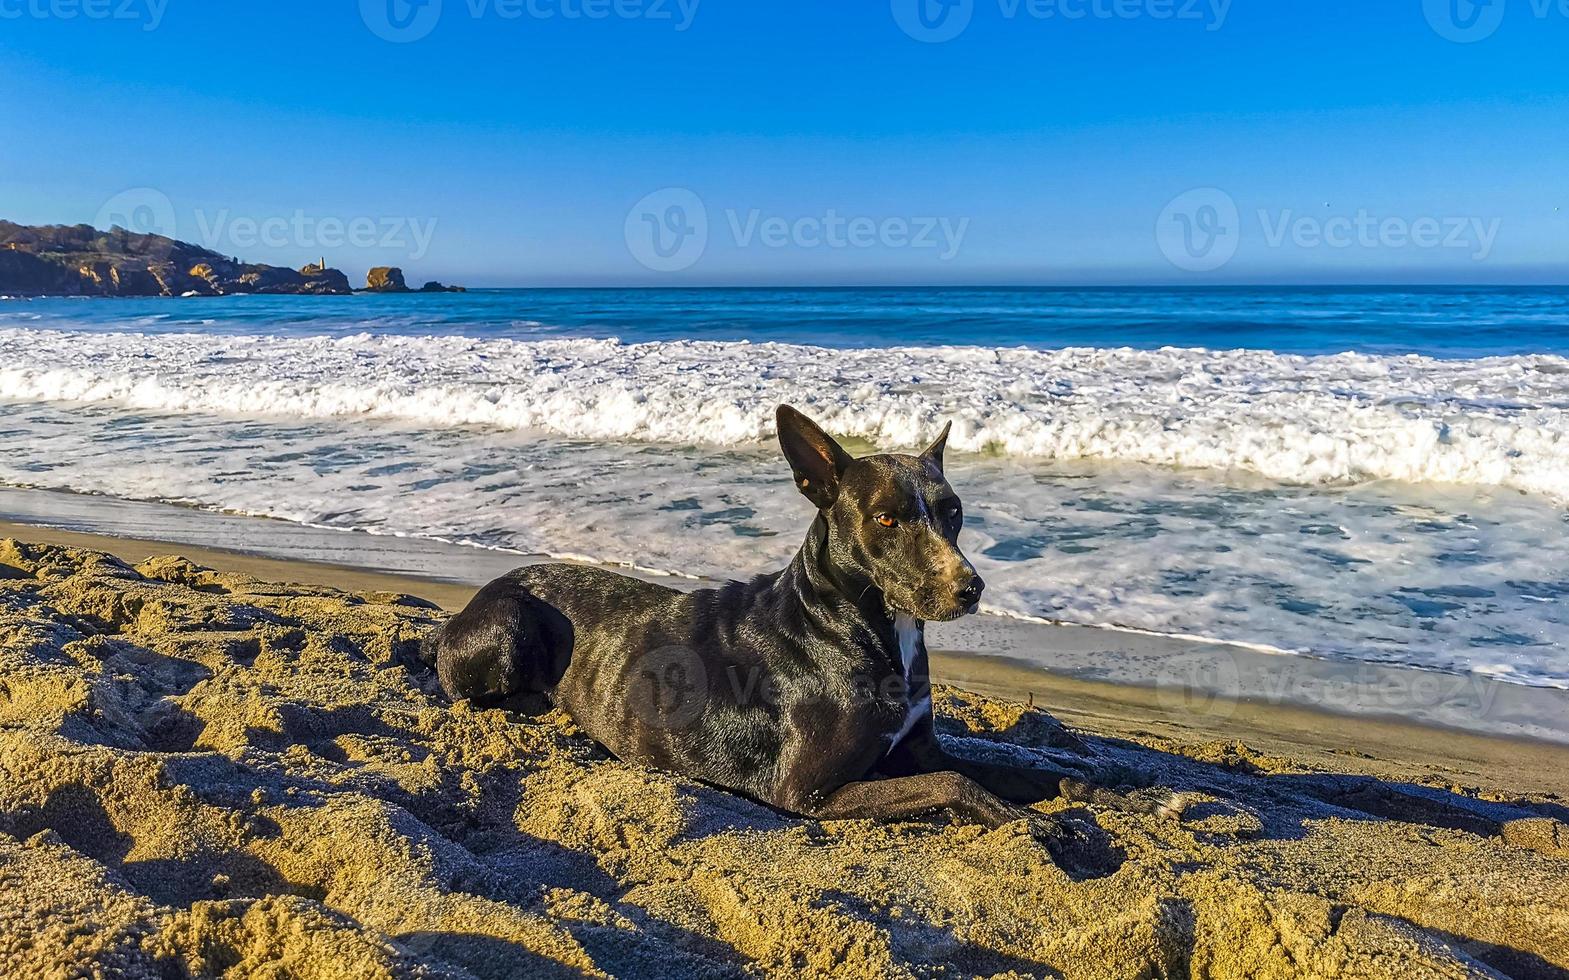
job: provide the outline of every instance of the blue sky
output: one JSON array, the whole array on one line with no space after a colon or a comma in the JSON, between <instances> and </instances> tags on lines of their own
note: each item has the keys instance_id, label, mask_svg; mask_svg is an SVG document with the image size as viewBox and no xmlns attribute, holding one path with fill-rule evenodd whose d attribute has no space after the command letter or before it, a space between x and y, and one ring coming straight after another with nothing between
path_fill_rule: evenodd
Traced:
<instances>
[{"instance_id":1,"label":"blue sky","mask_svg":"<svg viewBox=\"0 0 1569 980\"><path fill-rule=\"evenodd\" d=\"M954 282L1569 282L1569 8L1558 0L1378 0L951 0L833 0L452 0L237 4L168 0L0 0L0 216L31 223L129 219L249 259L298 265L322 254L357 278L372 264L474 285Z\"/></svg>"}]
</instances>

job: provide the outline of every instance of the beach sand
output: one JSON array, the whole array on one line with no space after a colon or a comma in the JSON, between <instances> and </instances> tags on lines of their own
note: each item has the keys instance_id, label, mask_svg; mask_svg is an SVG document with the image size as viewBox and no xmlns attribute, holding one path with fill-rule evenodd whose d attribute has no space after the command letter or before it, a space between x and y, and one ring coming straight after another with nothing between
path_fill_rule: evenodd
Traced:
<instances>
[{"instance_id":1,"label":"beach sand","mask_svg":"<svg viewBox=\"0 0 1569 980\"><path fill-rule=\"evenodd\" d=\"M1049 801L1039 807L1078 823L1090 843L1062 868L1017 826L991 831L936 820L896 825L798 820L710 787L609 759L558 713L532 718L445 704L417 653L418 641L473 590L462 586L132 540L0 526L0 567L0 976L883 976L1272 977L1569 976L1569 748L1245 701L1191 712L1149 690L1046 675L999 659L937 657L934 672L965 684L939 690L939 726L960 753L1085 762L1145 774L1191 800L1182 822Z\"/></svg>"}]
</instances>

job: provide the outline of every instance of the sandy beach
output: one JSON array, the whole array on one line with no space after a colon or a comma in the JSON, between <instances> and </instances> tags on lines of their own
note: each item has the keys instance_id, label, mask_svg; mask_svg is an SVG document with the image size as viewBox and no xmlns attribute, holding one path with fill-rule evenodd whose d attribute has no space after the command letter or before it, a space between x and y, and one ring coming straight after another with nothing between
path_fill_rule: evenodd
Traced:
<instances>
[{"instance_id":1,"label":"sandy beach","mask_svg":"<svg viewBox=\"0 0 1569 980\"><path fill-rule=\"evenodd\" d=\"M1191 799L1181 823L1049 801L1039 806L1079 823L1089 843L1072 867L1060 867L1018 827L991 832L939 822L890 825L801 821L701 784L611 760L559 714L530 718L445 704L416 653L418 640L469 594L467 586L143 541L5 526L0 568L0 973L117 976L799 976L1569 976L1569 809L1562 797L1569 752L1555 745L1248 702L1185 713L1151 690L1047 675L1002 660L946 655L934 670L965 685L940 691L939 726L961 752L1084 761L1146 773Z\"/></svg>"}]
</instances>

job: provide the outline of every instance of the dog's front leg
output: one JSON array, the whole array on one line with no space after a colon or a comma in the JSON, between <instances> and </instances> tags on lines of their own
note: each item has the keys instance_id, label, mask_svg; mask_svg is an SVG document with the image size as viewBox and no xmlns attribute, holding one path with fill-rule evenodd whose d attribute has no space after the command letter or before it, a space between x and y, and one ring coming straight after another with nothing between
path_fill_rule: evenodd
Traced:
<instances>
[{"instance_id":1,"label":"dog's front leg","mask_svg":"<svg viewBox=\"0 0 1569 980\"><path fill-rule=\"evenodd\" d=\"M1034 840L1047 849L1059 864L1074 861L1075 849L1083 845L1085 838L1083 830L1053 817L1007 803L971 779L956 772L941 772L857 782L840 787L819 803L801 808L807 815L823 820L868 820L895 822L945 813L964 823L995 829L1022 820Z\"/></svg>"},{"instance_id":2,"label":"dog's front leg","mask_svg":"<svg viewBox=\"0 0 1569 980\"><path fill-rule=\"evenodd\" d=\"M1083 775L1047 765L1037 768L1029 768L972 760L939 751L936 757L926 760L926 765L937 770L949 769L963 774L1000 798L1017 803L1033 803L1069 794L1064 791L1064 783L1069 780L1082 781Z\"/></svg>"},{"instance_id":3,"label":"dog's front leg","mask_svg":"<svg viewBox=\"0 0 1569 980\"><path fill-rule=\"evenodd\" d=\"M951 754L940 745L934 729L912 734L881 767L890 774L912 772L957 772L1002 800L1026 804L1059 797L1076 802L1093 803L1126 812L1147 813L1169 817L1180 816L1184 803L1180 795L1158 788L1130 793L1124 793L1101 784L1086 770L1069 770L1044 761L1029 767L979 761Z\"/></svg>"},{"instance_id":4,"label":"dog's front leg","mask_svg":"<svg viewBox=\"0 0 1569 980\"><path fill-rule=\"evenodd\" d=\"M1084 780L1087 773L1060 768L1045 762L1037 767L1024 767L978 761L951 754L940 744L932 726L916 728L879 766L879 770L892 776L928 773L954 772L965 776L995 796L1011 802L1029 804L1063 795L1062 783L1064 779Z\"/></svg>"},{"instance_id":5,"label":"dog's front leg","mask_svg":"<svg viewBox=\"0 0 1569 980\"><path fill-rule=\"evenodd\" d=\"M799 808L808 816L826 820L856 820L899 821L945 812L964 822L994 828L1030 816L1028 812L1009 804L964 775L949 771L849 783L832 792L821 801Z\"/></svg>"}]
</instances>

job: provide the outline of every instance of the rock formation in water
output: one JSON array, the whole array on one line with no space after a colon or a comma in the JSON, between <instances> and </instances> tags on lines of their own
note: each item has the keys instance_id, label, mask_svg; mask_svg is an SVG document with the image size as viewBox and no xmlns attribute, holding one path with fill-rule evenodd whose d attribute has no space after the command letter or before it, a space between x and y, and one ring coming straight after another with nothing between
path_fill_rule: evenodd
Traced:
<instances>
[{"instance_id":1,"label":"rock formation in water","mask_svg":"<svg viewBox=\"0 0 1569 980\"><path fill-rule=\"evenodd\" d=\"M404 293L417 291L408 287L402 269L397 267L377 267L370 270L367 277L367 285L363 291L381 293ZM425 283L417 292L425 293L446 292L465 292L466 288L458 286L448 286L433 280Z\"/></svg>"},{"instance_id":2,"label":"rock formation in water","mask_svg":"<svg viewBox=\"0 0 1569 980\"><path fill-rule=\"evenodd\" d=\"M376 267L369 270L365 290L371 292L393 292L400 293L409 291L402 270L396 267Z\"/></svg>"}]
</instances>

